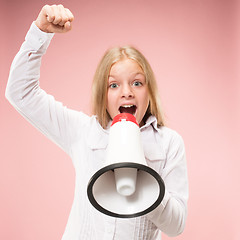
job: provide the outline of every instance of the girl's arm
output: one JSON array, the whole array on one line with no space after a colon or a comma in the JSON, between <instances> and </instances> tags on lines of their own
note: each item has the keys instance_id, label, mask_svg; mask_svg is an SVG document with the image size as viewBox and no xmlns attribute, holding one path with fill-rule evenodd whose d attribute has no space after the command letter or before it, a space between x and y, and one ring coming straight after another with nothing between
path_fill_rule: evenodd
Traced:
<instances>
[{"instance_id":1,"label":"girl's arm","mask_svg":"<svg viewBox=\"0 0 240 240\"><path fill-rule=\"evenodd\" d=\"M42 31L37 27L35 23L32 23L31 27L26 36L25 40L16 56L15 57L12 64L6 90L6 97L13 106L28 120L43 133L56 143L67 152L69 153L70 139L72 137L70 125L73 126L78 123L79 116L82 123L87 116L68 109L54 99L53 96L46 94L46 92L40 88L39 81L41 60L47 49L54 34ZM40 26L44 26L50 31L54 31L53 23L46 24L46 19L52 14L46 14L45 6L40 13L37 21ZM66 31L63 26L58 25L57 30ZM47 30L44 27L43 30Z\"/></svg>"},{"instance_id":2,"label":"girl's arm","mask_svg":"<svg viewBox=\"0 0 240 240\"><path fill-rule=\"evenodd\" d=\"M173 131L169 140L168 146L165 145L167 158L166 163L161 174L165 184L165 195L163 200L161 204L154 210L148 214L148 218L162 231L169 236L176 236L183 232L185 225L187 214L188 187L188 181L186 160L184 143L180 135Z\"/></svg>"}]
</instances>

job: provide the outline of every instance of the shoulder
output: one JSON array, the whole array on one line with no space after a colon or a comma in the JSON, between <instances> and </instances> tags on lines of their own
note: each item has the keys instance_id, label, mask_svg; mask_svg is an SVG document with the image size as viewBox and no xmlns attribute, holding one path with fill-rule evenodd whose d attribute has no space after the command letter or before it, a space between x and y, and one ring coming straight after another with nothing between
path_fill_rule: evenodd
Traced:
<instances>
[{"instance_id":1,"label":"shoulder","mask_svg":"<svg viewBox=\"0 0 240 240\"><path fill-rule=\"evenodd\" d=\"M75 127L79 127L88 131L91 128L98 128L100 124L99 123L95 115L90 116L80 111L72 110L70 110L70 115L69 113L72 122Z\"/></svg>"},{"instance_id":2,"label":"shoulder","mask_svg":"<svg viewBox=\"0 0 240 240\"><path fill-rule=\"evenodd\" d=\"M162 143L163 142L168 148L171 145L175 145L177 147L184 147L184 141L181 135L175 130L165 126L161 126L163 127L157 128L158 134L159 132L159 137Z\"/></svg>"},{"instance_id":3,"label":"shoulder","mask_svg":"<svg viewBox=\"0 0 240 240\"><path fill-rule=\"evenodd\" d=\"M158 128L158 132L162 135L166 137L173 138L182 138L180 134L175 130L171 128L164 126L160 126L162 127Z\"/></svg>"},{"instance_id":4,"label":"shoulder","mask_svg":"<svg viewBox=\"0 0 240 240\"><path fill-rule=\"evenodd\" d=\"M90 116L84 113L80 112L78 112L77 115L77 125L82 129L89 135L93 134L93 137L97 135L103 135L108 133L108 130L104 129L100 124L98 120L97 116L94 115Z\"/></svg>"},{"instance_id":5,"label":"shoulder","mask_svg":"<svg viewBox=\"0 0 240 240\"><path fill-rule=\"evenodd\" d=\"M107 131L103 129L95 115L90 116L82 112L76 111L77 110L72 110L70 114L71 116L68 115L69 119L70 117L69 124L69 130L71 134L73 141L74 141L81 139L85 139L87 142L90 147L95 148L95 144L98 149L98 145L103 142L102 140L107 134L106 135Z\"/></svg>"},{"instance_id":6,"label":"shoulder","mask_svg":"<svg viewBox=\"0 0 240 240\"><path fill-rule=\"evenodd\" d=\"M153 130L155 138L157 142L162 144L163 145L168 145L172 143L173 142L179 142L179 144L183 144L183 139L181 135L175 130L166 126L158 126L156 117L154 116L150 116L147 121L145 125L139 130L143 131L147 131L152 132L152 130Z\"/></svg>"}]
</instances>

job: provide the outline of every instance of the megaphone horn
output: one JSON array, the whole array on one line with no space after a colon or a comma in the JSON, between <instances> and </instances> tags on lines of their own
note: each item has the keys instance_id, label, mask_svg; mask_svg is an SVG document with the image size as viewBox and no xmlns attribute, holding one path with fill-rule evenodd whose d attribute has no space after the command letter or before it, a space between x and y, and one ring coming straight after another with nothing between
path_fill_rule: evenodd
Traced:
<instances>
[{"instance_id":1,"label":"megaphone horn","mask_svg":"<svg viewBox=\"0 0 240 240\"><path fill-rule=\"evenodd\" d=\"M99 170L93 175L88 184L87 192L89 200L94 207L101 212L112 217L125 218L129 218L141 216L150 212L156 208L161 202L165 193L165 186L163 181L159 174L153 169L147 166L142 147L139 127L134 116L128 113L121 113L114 117L109 134L109 142L106 155L105 166Z\"/></svg>"}]
</instances>

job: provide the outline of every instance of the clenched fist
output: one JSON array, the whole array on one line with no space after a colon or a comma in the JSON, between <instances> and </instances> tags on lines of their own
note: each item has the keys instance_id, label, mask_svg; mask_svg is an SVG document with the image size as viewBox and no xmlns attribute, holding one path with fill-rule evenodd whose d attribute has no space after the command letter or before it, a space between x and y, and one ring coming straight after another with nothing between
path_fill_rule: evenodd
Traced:
<instances>
[{"instance_id":1,"label":"clenched fist","mask_svg":"<svg viewBox=\"0 0 240 240\"><path fill-rule=\"evenodd\" d=\"M50 5L45 5L42 9L37 18L35 22L35 23L39 29L45 32L50 33L64 33L70 31L72 27L72 22L74 19L74 17L70 10L66 8L65 9L63 5L56 5L48 6Z\"/></svg>"}]
</instances>

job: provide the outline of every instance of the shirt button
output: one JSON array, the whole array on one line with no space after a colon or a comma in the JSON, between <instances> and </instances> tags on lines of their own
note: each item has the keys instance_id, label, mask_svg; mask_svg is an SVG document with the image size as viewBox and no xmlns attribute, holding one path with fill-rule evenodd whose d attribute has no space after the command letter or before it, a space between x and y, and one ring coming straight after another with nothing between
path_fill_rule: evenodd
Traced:
<instances>
[{"instance_id":1,"label":"shirt button","mask_svg":"<svg viewBox=\"0 0 240 240\"><path fill-rule=\"evenodd\" d=\"M42 45L44 41L42 38L39 38L39 41Z\"/></svg>"}]
</instances>

